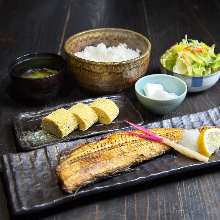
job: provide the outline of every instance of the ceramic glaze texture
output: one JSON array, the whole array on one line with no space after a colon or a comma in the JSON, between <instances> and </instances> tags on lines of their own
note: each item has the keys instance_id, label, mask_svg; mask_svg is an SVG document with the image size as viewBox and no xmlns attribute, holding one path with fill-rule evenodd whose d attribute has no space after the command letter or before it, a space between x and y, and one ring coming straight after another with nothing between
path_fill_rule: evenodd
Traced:
<instances>
[{"instance_id":1,"label":"ceramic glaze texture","mask_svg":"<svg viewBox=\"0 0 220 220\"><path fill-rule=\"evenodd\" d=\"M60 186L57 181L56 172L57 157L61 152L69 150L84 143L88 140L88 136L74 141L66 141L61 143L48 146L43 149L36 149L28 152L12 153L3 155L3 171L7 181L9 198L11 203L13 212L16 214L26 214L30 212L38 211L55 206L62 205L63 203L71 201L77 203L82 197L91 196L104 192L108 193L114 190L118 190L122 188L140 184L144 182L155 181L160 178L165 176L203 168L213 166L220 163L220 151L217 152L211 157L210 162L206 163L194 160L184 156L177 152L172 151L160 157L150 160L146 163L141 163L137 165L136 169L132 172L121 173L121 175L115 175L111 178L107 178L103 181L97 182L92 186L82 187L78 193L74 196L65 194L61 191ZM218 126L218 122L220 115L220 108L215 108L207 111L163 120L142 126L147 129L158 128L169 128L192 129L196 128L205 124L209 126ZM92 141L102 138L102 135L94 135L89 140ZM131 130L131 127L118 131Z\"/></svg>"},{"instance_id":2,"label":"ceramic glaze texture","mask_svg":"<svg viewBox=\"0 0 220 220\"><path fill-rule=\"evenodd\" d=\"M68 65L71 73L78 84L86 90L93 93L106 94L111 94L115 93L120 92L134 85L136 81L140 78L145 75L149 64L151 45L148 39L142 35L138 33L132 31L121 29L110 28L108 29L96 29L83 32L72 36L66 41L65 46L65 52ZM96 46L100 43L104 43L106 47L113 46L117 46L121 43L126 43L128 47L134 50L138 49L141 50L141 55L137 58L126 61L120 62L96 62L83 59L78 57L74 55L75 52L79 52L83 50L87 46Z\"/></svg>"}]
</instances>

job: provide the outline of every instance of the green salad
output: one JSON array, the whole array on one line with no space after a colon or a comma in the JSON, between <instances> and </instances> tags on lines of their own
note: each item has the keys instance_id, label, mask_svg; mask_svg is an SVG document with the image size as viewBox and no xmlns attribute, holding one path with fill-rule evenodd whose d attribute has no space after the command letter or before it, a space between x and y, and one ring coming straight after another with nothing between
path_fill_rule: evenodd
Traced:
<instances>
[{"instance_id":1,"label":"green salad","mask_svg":"<svg viewBox=\"0 0 220 220\"><path fill-rule=\"evenodd\" d=\"M215 55L214 51L215 45L209 46L202 42L199 43L198 40L187 39L187 35L179 44L175 44L171 49L167 50L161 58L161 62L164 67L169 70L176 73L184 75L197 76L201 76L208 75L220 70L220 54Z\"/></svg>"}]
</instances>

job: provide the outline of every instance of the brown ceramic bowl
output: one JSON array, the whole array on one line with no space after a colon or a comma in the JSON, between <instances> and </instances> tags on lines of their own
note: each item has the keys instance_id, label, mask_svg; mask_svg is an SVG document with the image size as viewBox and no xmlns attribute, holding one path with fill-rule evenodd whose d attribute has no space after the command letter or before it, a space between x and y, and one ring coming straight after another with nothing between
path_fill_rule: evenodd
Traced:
<instances>
[{"instance_id":1,"label":"brown ceramic bowl","mask_svg":"<svg viewBox=\"0 0 220 220\"><path fill-rule=\"evenodd\" d=\"M48 53L38 53L32 54L25 55L14 60L9 64L8 68L10 77L14 88L14 92L13 96L20 100L21 100L27 103L39 105L37 104L44 104L48 103L54 99L57 95L61 89L64 85L66 75L67 67L66 61L63 57L56 54ZM47 68L53 70L57 70L57 72L51 75L39 78L25 78L21 76L26 70L31 69L37 69L39 68Z\"/></svg>"},{"instance_id":2,"label":"brown ceramic bowl","mask_svg":"<svg viewBox=\"0 0 220 220\"><path fill-rule=\"evenodd\" d=\"M138 33L129 30L113 28L103 28L101 29L95 29L82 32L74 35L67 39L64 46L67 62L70 72L73 76L77 83L88 92L100 94L111 94L120 92L134 85L137 80L145 75L148 67L150 57L151 45L148 39L142 35ZM141 55L137 58L126 61L120 62L96 62L83 59L78 57L73 54L77 52L83 51L86 46L96 46L100 43L104 43L106 47L113 46L117 46L121 43L126 43L128 47L134 50L138 49L141 50Z\"/></svg>"}]
</instances>

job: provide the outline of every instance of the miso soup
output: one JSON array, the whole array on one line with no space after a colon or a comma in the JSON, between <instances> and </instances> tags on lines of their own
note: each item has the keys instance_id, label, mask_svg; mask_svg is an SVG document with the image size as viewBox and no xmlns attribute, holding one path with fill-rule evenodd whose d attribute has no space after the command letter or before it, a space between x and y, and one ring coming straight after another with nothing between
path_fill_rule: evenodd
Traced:
<instances>
[{"instance_id":1,"label":"miso soup","mask_svg":"<svg viewBox=\"0 0 220 220\"><path fill-rule=\"evenodd\" d=\"M47 76L54 74L58 72L57 70L54 70L46 68L40 68L34 69L30 68L32 69L28 69L21 74L21 77L26 78L39 78Z\"/></svg>"}]
</instances>

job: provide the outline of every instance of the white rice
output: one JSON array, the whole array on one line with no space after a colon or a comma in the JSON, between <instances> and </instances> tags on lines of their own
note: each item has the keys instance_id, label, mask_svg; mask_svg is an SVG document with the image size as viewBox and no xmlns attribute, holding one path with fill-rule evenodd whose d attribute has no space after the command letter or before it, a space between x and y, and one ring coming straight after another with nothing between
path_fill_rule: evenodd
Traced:
<instances>
[{"instance_id":1,"label":"white rice","mask_svg":"<svg viewBox=\"0 0 220 220\"><path fill-rule=\"evenodd\" d=\"M105 44L103 43L101 43L96 46L98 47L92 46L86 46L83 52L75 52L74 55L81 58L92 61L99 62L118 62L125 61L136 58L136 57L140 56L140 52L141 52L137 47L136 51L131 49L127 48L127 46L124 42L124 44L120 43L117 47L112 46L107 48Z\"/></svg>"},{"instance_id":2,"label":"white rice","mask_svg":"<svg viewBox=\"0 0 220 220\"><path fill-rule=\"evenodd\" d=\"M199 130L197 129L191 129L193 130L188 130L184 131L184 132L182 136L178 143L181 145L185 146L186 147L195 151L200 152L198 148L198 143L197 145L198 138L200 134Z\"/></svg>"}]
</instances>

